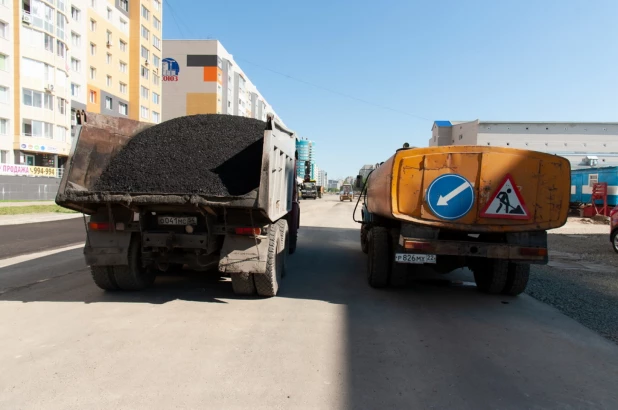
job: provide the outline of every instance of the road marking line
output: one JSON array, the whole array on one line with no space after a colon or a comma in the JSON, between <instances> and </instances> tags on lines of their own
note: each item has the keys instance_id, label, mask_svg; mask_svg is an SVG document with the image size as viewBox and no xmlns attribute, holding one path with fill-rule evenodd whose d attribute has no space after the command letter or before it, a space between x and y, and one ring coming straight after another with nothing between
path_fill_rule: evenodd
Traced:
<instances>
[{"instance_id":1,"label":"road marking line","mask_svg":"<svg viewBox=\"0 0 618 410\"><path fill-rule=\"evenodd\" d=\"M21 263L40 258L75 249L82 248L85 246L85 243L78 243L59 248L27 254L9 258L4 259L0 259L0 268L4 268L10 266Z\"/></svg>"}]
</instances>

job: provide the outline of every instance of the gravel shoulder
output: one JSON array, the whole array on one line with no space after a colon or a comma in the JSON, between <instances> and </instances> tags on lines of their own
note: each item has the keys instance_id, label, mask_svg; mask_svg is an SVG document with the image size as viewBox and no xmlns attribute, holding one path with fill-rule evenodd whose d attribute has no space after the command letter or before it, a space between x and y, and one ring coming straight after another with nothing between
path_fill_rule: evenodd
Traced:
<instances>
[{"instance_id":1,"label":"gravel shoulder","mask_svg":"<svg viewBox=\"0 0 618 410\"><path fill-rule=\"evenodd\" d=\"M614 252L609 241L609 226L582 222L579 218L573 218L562 228L550 231L548 236L550 259L548 266L533 265L529 284L526 293L543 302L550 304L569 316L618 344L618 268L618 254Z\"/></svg>"}]
</instances>

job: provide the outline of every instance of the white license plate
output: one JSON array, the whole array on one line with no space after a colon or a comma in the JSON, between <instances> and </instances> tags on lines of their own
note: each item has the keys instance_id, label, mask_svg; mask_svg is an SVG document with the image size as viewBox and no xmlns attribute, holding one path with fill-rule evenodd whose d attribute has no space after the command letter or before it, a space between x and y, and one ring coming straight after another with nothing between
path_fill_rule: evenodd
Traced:
<instances>
[{"instance_id":1,"label":"white license plate","mask_svg":"<svg viewBox=\"0 0 618 410\"><path fill-rule=\"evenodd\" d=\"M158 225L181 225L183 226L188 225L197 225L197 217L182 217L162 216L158 216Z\"/></svg>"},{"instance_id":2,"label":"white license plate","mask_svg":"<svg viewBox=\"0 0 618 410\"><path fill-rule=\"evenodd\" d=\"M397 253L395 256L395 261L399 263L422 264L428 263L429 264L436 264L436 255L424 254L417 254Z\"/></svg>"}]
</instances>

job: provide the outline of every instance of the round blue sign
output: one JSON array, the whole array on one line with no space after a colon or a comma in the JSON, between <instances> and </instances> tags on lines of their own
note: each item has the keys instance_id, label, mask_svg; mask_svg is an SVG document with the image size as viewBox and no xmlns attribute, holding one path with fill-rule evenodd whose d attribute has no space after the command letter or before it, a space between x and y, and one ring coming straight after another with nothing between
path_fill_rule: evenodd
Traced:
<instances>
[{"instance_id":1,"label":"round blue sign","mask_svg":"<svg viewBox=\"0 0 618 410\"><path fill-rule=\"evenodd\" d=\"M447 220L456 220L466 215L471 209L475 200L474 190L472 184L465 178L457 174L446 174L437 178L432 182L427 190L426 197L426 201L430 209L437 217Z\"/></svg>"}]
</instances>

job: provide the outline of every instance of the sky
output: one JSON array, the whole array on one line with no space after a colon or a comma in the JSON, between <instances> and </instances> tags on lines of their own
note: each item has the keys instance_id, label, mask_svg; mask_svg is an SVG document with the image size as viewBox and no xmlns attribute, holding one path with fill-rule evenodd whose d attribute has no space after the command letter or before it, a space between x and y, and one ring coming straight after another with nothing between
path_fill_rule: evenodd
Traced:
<instances>
[{"instance_id":1,"label":"sky","mask_svg":"<svg viewBox=\"0 0 618 410\"><path fill-rule=\"evenodd\" d=\"M318 166L327 171L329 179L356 175L363 165L385 161L405 142L421 147L428 146L433 120L556 121L618 121L618 0L508 0L466 1L461 0L309 1L226 1L164 0L164 39L218 39L286 124L300 136L315 141L315 159Z\"/></svg>"}]
</instances>

